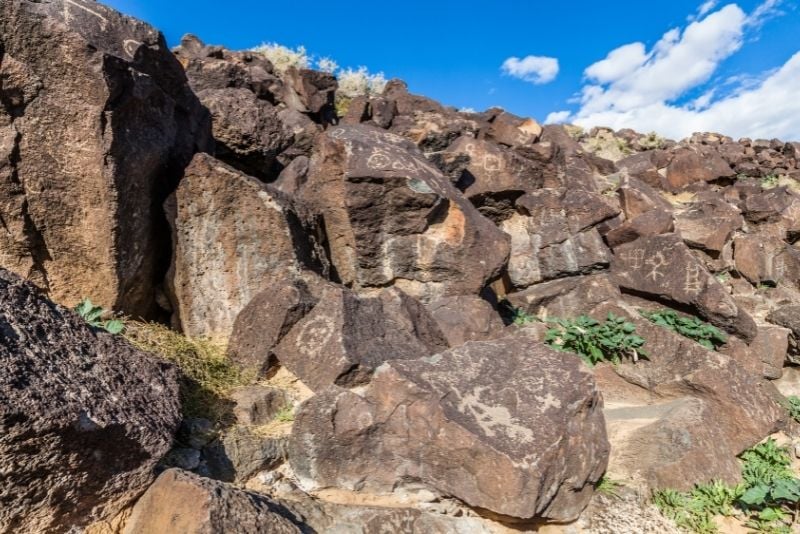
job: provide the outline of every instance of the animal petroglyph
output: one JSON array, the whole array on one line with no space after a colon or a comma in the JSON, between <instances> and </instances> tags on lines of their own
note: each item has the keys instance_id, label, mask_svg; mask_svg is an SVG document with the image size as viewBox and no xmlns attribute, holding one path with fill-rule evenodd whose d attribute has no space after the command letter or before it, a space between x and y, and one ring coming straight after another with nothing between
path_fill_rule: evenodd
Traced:
<instances>
[{"instance_id":1,"label":"animal petroglyph","mask_svg":"<svg viewBox=\"0 0 800 534\"><path fill-rule=\"evenodd\" d=\"M331 320L325 317L315 317L303 325L298 335L298 350L303 354L307 356L311 356L319 352L320 349L325 346L332 337L334 332L334 326Z\"/></svg>"},{"instance_id":2,"label":"animal petroglyph","mask_svg":"<svg viewBox=\"0 0 800 534\"><path fill-rule=\"evenodd\" d=\"M492 405L484 403L481 399L483 393L490 388L478 387L468 394L462 397L458 409L472 415L487 436L493 437L500 433L504 434L510 439L517 442L530 442L533 438L533 431L521 424L512 415L507 407L500 405Z\"/></svg>"}]
</instances>

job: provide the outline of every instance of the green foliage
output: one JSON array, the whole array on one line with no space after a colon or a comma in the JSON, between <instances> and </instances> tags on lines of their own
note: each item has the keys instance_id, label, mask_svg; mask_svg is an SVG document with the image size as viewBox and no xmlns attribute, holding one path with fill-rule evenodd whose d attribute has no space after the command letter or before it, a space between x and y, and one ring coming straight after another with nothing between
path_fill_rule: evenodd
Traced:
<instances>
[{"instance_id":1,"label":"green foliage","mask_svg":"<svg viewBox=\"0 0 800 534\"><path fill-rule=\"evenodd\" d=\"M650 312L640 310L640 314L655 324L676 332L699 343L710 350L715 350L727 341L727 336L717 328L694 317L681 315L671 310L664 309L656 311Z\"/></svg>"},{"instance_id":2,"label":"green foliage","mask_svg":"<svg viewBox=\"0 0 800 534\"><path fill-rule=\"evenodd\" d=\"M284 423L287 422L294 422L295 416L294 409L292 405L287 405L279 411L275 416L273 420Z\"/></svg>"},{"instance_id":3,"label":"green foliage","mask_svg":"<svg viewBox=\"0 0 800 534\"><path fill-rule=\"evenodd\" d=\"M790 415L795 421L800 422L800 397L792 395L787 397L786 398L785 405Z\"/></svg>"},{"instance_id":4,"label":"green foliage","mask_svg":"<svg viewBox=\"0 0 800 534\"><path fill-rule=\"evenodd\" d=\"M611 479L604 475L598 482L595 487L595 491L600 494L606 495L611 497L618 498L619 494L618 492L623 484L619 481Z\"/></svg>"},{"instance_id":5,"label":"green foliage","mask_svg":"<svg viewBox=\"0 0 800 534\"><path fill-rule=\"evenodd\" d=\"M644 137L639 139L639 143L642 148L646 150L659 149L663 148L666 140L655 132L650 132Z\"/></svg>"},{"instance_id":6,"label":"green foliage","mask_svg":"<svg viewBox=\"0 0 800 534\"><path fill-rule=\"evenodd\" d=\"M761 179L761 187L766 189L773 188L777 186L780 178L777 174L769 174Z\"/></svg>"},{"instance_id":7,"label":"green foliage","mask_svg":"<svg viewBox=\"0 0 800 534\"><path fill-rule=\"evenodd\" d=\"M788 451L770 439L746 451L741 455L743 483L733 487L719 481L697 486L690 492L680 492L670 489L654 492L652 501L664 515L674 520L679 527L703 534L717 531L712 518L718 515L730 516L738 513L746 515L746 526L758 532L777 534L787 534L791 531L788 525L794 517L793 513L800 502L800 479L796 478L790 468L791 460Z\"/></svg>"},{"instance_id":8,"label":"green foliage","mask_svg":"<svg viewBox=\"0 0 800 534\"><path fill-rule=\"evenodd\" d=\"M103 316L107 315L107 312L101 307L93 304L90 299L84 298L73 310L92 327L103 329L112 334L118 334L122 333L125 327L124 323L120 320L116 319L103 320Z\"/></svg>"},{"instance_id":9,"label":"green foliage","mask_svg":"<svg viewBox=\"0 0 800 534\"><path fill-rule=\"evenodd\" d=\"M229 395L233 388L249 383L251 377L244 375L227 359L224 346L209 339L191 339L180 334L163 325L152 323L130 322L126 331L125 336L133 345L142 350L153 353L176 364L181 371L180 392L183 414L188 417L201 417L217 422L225 423L232 416Z\"/></svg>"},{"instance_id":10,"label":"green foliage","mask_svg":"<svg viewBox=\"0 0 800 534\"><path fill-rule=\"evenodd\" d=\"M601 323L590 317L583 315L573 319L553 319L548 321L556 326L547 331L545 341L551 347L558 350L576 353L590 366L605 361L618 363L625 358L630 358L634 361L647 357L647 353L641 348L645 343L644 339L635 334L635 325L622 318L610 313L605 322Z\"/></svg>"},{"instance_id":11,"label":"green foliage","mask_svg":"<svg viewBox=\"0 0 800 534\"><path fill-rule=\"evenodd\" d=\"M528 314L524 309L520 308L515 308L512 313L512 319L514 324L518 325L522 325L531 324L540 321L536 316Z\"/></svg>"},{"instance_id":12,"label":"green foliage","mask_svg":"<svg viewBox=\"0 0 800 534\"><path fill-rule=\"evenodd\" d=\"M724 272L717 273L715 276L717 280L721 283L725 283L729 281L731 277L730 273L728 271L724 271Z\"/></svg>"}]
</instances>

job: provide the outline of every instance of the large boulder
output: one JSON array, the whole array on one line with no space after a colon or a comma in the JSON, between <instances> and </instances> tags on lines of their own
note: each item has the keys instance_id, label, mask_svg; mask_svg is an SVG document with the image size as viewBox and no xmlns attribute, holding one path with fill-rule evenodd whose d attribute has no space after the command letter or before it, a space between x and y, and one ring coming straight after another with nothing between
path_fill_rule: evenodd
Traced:
<instances>
[{"instance_id":1,"label":"large boulder","mask_svg":"<svg viewBox=\"0 0 800 534\"><path fill-rule=\"evenodd\" d=\"M696 484L719 480L734 483L740 480L741 466L737 458L739 454L781 428L787 416L778 400L780 396L771 384L761 378L761 369L754 373L730 357L707 349L698 343L650 322L629 306L607 303L596 307L592 314L599 318L611 311L635 324L636 334L647 340L643 348L648 352L648 360L598 368L597 379L606 404L605 415L608 423L612 452L609 470L612 477L623 478L633 483L645 483L649 488L689 490Z\"/></svg>"},{"instance_id":2,"label":"large boulder","mask_svg":"<svg viewBox=\"0 0 800 534\"><path fill-rule=\"evenodd\" d=\"M167 282L173 309L173 324L189 336L202 336L226 340L230 334L236 316L277 274L287 271L295 271L305 264L314 264L316 249L306 238L299 217L283 194L205 154L198 154L187 169L178 189L168 200L165 207L173 230L173 257Z\"/></svg>"},{"instance_id":3,"label":"large boulder","mask_svg":"<svg viewBox=\"0 0 800 534\"><path fill-rule=\"evenodd\" d=\"M665 299L681 305L693 307L710 322L740 336L749 342L756 336L756 324L744 310L740 308L724 286L711 275L701 261L695 257L677 234L664 234L651 237L644 237L615 248L612 269L615 281L620 287L637 293Z\"/></svg>"},{"instance_id":4,"label":"large boulder","mask_svg":"<svg viewBox=\"0 0 800 534\"><path fill-rule=\"evenodd\" d=\"M297 194L311 211L322 216L334 273L343 283L356 289L394 285L412 296L427 302L446 296L478 293L489 281L498 276L508 256L508 241L501 231L479 213L409 141L370 126L348 125L330 129L318 137L307 180Z\"/></svg>"},{"instance_id":5,"label":"large boulder","mask_svg":"<svg viewBox=\"0 0 800 534\"><path fill-rule=\"evenodd\" d=\"M375 369L387 360L419 358L448 349L448 343L435 321L421 304L396 288L388 288L361 296L347 288L306 275L277 277L238 315L228 351L232 360L241 367L263 373L277 360L312 390L317 391L333 384L355 386L368 381Z\"/></svg>"},{"instance_id":6,"label":"large boulder","mask_svg":"<svg viewBox=\"0 0 800 534\"><path fill-rule=\"evenodd\" d=\"M163 274L169 243L161 205L195 151L211 148L209 116L189 88L182 68L171 54L162 35L148 25L88 0L7 0L0 7L0 211L6 230L0 236L0 262L46 289L55 300L71 306L87 296L107 308L120 309L131 315L148 315L156 311L154 285Z\"/></svg>"},{"instance_id":7,"label":"large boulder","mask_svg":"<svg viewBox=\"0 0 800 534\"><path fill-rule=\"evenodd\" d=\"M0 531L54 533L77 529L94 521L110 519L146 489L154 477L154 466L171 446L179 421L178 385L175 369L134 348L121 338L91 328L75 314L38 295L34 287L5 270L0 270L0 463L2 470L0 489Z\"/></svg>"},{"instance_id":8,"label":"large boulder","mask_svg":"<svg viewBox=\"0 0 800 534\"><path fill-rule=\"evenodd\" d=\"M224 534L234 532L258 534L299 534L306 531L299 518L279 503L266 496L241 490L229 484L201 477L179 469L169 469L161 474L156 481L138 501L125 525L124 534L180 533L185 534Z\"/></svg>"},{"instance_id":9,"label":"large boulder","mask_svg":"<svg viewBox=\"0 0 800 534\"><path fill-rule=\"evenodd\" d=\"M419 482L441 493L504 516L527 519L537 516L559 521L574 520L590 500L593 485L604 472L608 453L599 395L591 371L574 355L554 351L522 333L497 340L469 343L428 358L388 362L379 367L370 385L360 394L333 386L302 404L292 429L290 461L295 473L306 488L336 487L385 494Z\"/></svg>"}]
</instances>

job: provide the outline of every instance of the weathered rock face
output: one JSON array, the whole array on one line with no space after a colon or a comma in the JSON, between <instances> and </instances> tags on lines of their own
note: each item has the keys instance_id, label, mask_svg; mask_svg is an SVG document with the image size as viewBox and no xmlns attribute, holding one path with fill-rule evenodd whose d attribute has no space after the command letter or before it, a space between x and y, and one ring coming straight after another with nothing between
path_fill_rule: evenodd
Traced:
<instances>
[{"instance_id":1,"label":"weathered rock face","mask_svg":"<svg viewBox=\"0 0 800 534\"><path fill-rule=\"evenodd\" d=\"M665 234L638 240L616 247L611 271L620 287L640 293L667 299L680 304L694 306L707 319L714 324L729 331L736 333L748 341L753 339L756 333L756 326L752 318L740 308L721 284L705 268L676 234Z\"/></svg>"},{"instance_id":2,"label":"weathered rock face","mask_svg":"<svg viewBox=\"0 0 800 534\"><path fill-rule=\"evenodd\" d=\"M525 195L515 201L519 211L499 225L511 238L511 255L507 268L509 281L513 288L522 289L538 282L576 274L585 274L608 267L611 255L595 225L618 214L619 209L610 198L586 191L567 191L563 189L541 189Z\"/></svg>"},{"instance_id":3,"label":"weathered rock face","mask_svg":"<svg viewBox=\"0 0 800 534\"><path fill-rule=\"evenodd\" d=\"M333 386L301 405L292 431L290 460L296 473L307 487L337 487L380 493L390 492L408 483L419 482L474 506L516 518L544 517L564 521L574 519L589 501L592 485L604 471L608 450L600 408L601 402L590 370L573 355L555 352L521 334L492 341L470 343L432 357L413 361L392 361L381 366L363 396Z\"/></svg>"},{"instance_id":4,"label":"weathered rock face","mask_svg":"<svg viewBox=\"0 0 800 534\"><path fill-rule=\"evenodd\" d=\"M87 296L107 308L116 308L132 315L148 315L155 309L153 285L163 273L168 247L161 204L195 151L210 148L209 118L189 88L183 70L170 53L162 36L150 26L122 15L98 3L81 0L57 0L45 3L31 0L7 0L0 7L0 162L0 210L6 229L0 236L0 262L46 289L55 300L72 305Z\"/></svg>"},{"instance_id":5,"label":"weathered rock face","mask_svg":"<svg viewBox=\"0 0 800 534\"><path fill-rule=\"evenodd\" d=\"M277 274L296 271L303 265L315 264L315 248L306 238L299 219L288 200L279 192L207 155L199 153L188 168L178 189L168 200L165 207L173 230L173 260L167 280L173 307L173 323L188 335L228 339L237 315Z\"/></svg>"},{"instance_id":6,"label":"weathered rock face","mask_svg":"<svg viewBox=\"0 0 800 534\"><path fill-rule=\"evenodd\" d=\"M153 479L155 463L169 450L179 420L176 374L173 368L134 348L120 338L91 329L75 314L37 295L33 286L4 270L0 271L0 463L4 466L0 481L0 532L60 532L112 517L139 495Z\"/></svg>"},{"instance_id":7,"label":"weathered rock face","mask_svg":"<svg viewBox=\"0 0 800 534\"><path fill-rule=\"evenodd\" d=\"M368 381L377 367L387 360L416 359L447 349L448 344L438 327L423 306L397 289L385 289L371 296L359 296L344 288L332 286L321 291L316 306L293 326L272 350L277 360L315 392L333 384L355 386Z\"/></svg>"},{"instance_id":8,"label":"weathered rock face","mask_svg":"<svg viewBox=\"0 0 800 534\"><path fill-rule=\"evenodd\" d=\"M715 151L702 147L697 147L679 149L675 152L666 170L665 188L674 191L680 190L693 183L714 180L720 178L734 176L734 172L726 161Z\"/></svg>"},{"instance_id":9,"label":"weathered rock face","mask_svg":"<svg viewBox=\"0 0 800 534\"><path fill-rule=\"evenodd\" d=\"M643 480L652 488L691 489L694 484L719 479L734 483L740 479L741 466L735 456L780 428L786 415L777 400L777 392L757 373L751 372L728 356L707 350L699 344L641 318L636 311L609 304L597 308L593 315L604 316L611 310L635 323L637 334L645 338L650 360L597 370L598 384L607 403L606 414L613 446L612 450L611 469L634 479Z\"/></svg>"},{"instance_id":10,"label":"weathered rock face","mask_svg":"<svg viewBox=\"0 0 800 534\"><path fill-rule=\"evenodd\" d=\"M240 490L231 485L201 477L178 469L171 469L163 472L136 504L124 530L124 534L150 534L158 532L177 532L189 534L223 534L231 532L298 534L304 532L298 518L282 505L265 496Z\"/></svg>"},{"instance_id":11,"label":"weathered rock face","mask_svg":"<svg viewBox=\"0 0 800 534\"><path fill-rule=\"evenodd\" d=\"M311 162L307 181L299 191L299 197L312 211L322 217L335 273L342 282L356 289L394 285L414 297L427 302L446 296L464 294L477 294L486 283L498 275L508 256L508 240L489 220L485 218L407 141L372 127L359 125L333 127L319 137Z\"/></svg>"},{"instance_id":12,"label":"weathered rock face","mask_svg":"<svg viewBox=\"0 0 800 534\"><path fill-rule=\"evenodd\" d=\"M428 310L438 325L451 347L457 347L469 341L483 341L498 337L503 334L504 325L500 316L490 303L477 296L460 296L441 299L428 305Z\"/></svg>"},{"instance_id":13,"label":"weathered rock face","mask_svg":"<svg viewBox=\"0 0 800 534\"><path fill-rule=\"evenodd\" d=\"M706 202L697 202L684 211L677 214L675 226L677 231L688 245L714 253L720 253L729 241L734 231L739 230L743 224L743 219L738 209L719 199L715 198Z\"/></svg>"}]
</instances>

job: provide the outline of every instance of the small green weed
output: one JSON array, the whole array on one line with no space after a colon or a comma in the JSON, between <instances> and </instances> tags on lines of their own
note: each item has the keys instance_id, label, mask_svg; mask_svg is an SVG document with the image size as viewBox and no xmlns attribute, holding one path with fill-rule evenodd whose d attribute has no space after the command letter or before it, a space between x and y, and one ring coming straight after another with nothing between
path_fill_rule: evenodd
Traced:
<instances>
[{"instance_id":1,"label":"small green weed","mask_svg":"<svg viewBox=\"0 0 800 534\"><path fill-rule=\"evenodd\" d=\"M613 479L611 479L604 475L598 482L595 487L595 491L600 494L616 498L619 498L619 490L623 485L621 482Z\"/></svg>"},{"instance_id":2,"label":"small green weed","mask_svg":"<svg viewBox=\"0 0 800 534\"><path fill-rule=\"evenodd\" d=\"M710 350L715 350L720 346L726 343L727 337L724 333L715 327L707 323L701 321L695 317L681 315L671 310L663 309L658 311L648 312L640 309L640 314L655 324L676 332L699 343Z\"/></svg>"},{"instance_id":3,"label":"small green weed","mask_svg":"<svg viewBox=\"0 0 800 534\"><path fill-rule=\"evenodd\" d=\"M767 189L776 187L778 185L780 177L776 174L769 174L761 179L761 187Z\"/></svg>"},{"instance_id":4,"label":"small green weed","mask_svg":"<svg viewBox=\"0 0 800 534\"><path fill-rule=\"evenodd\" d=\"M292 405L287 405L279 411L275 416L273 420L280 422L294 422L295 416L294 409Z\"/></svg>"},{"instance_id":5,"label":"small green weed","mask_svg":"<svg viewBox=\"0 0 800 534\"><path fill-rule=\"evenodd\" d=\"M513 312L512 319L513 317L513 323L517 325L523 325L535 323L540 321L536 316L529 314L521 308L516 308Z\"/></svg>"},{"instance_id":6,"label":"small green weed","mask_svg":"<svg viewBox=\"0 0 800 534\"><path fill-rule=\"evenodd\" d=\"M785 405L790 415L795 421L800 422L800 397L792 395L786 397Z\"/></svg>"},{"instance_id":7,"label":"small green weed","mask_svg":"<svg viewBox=\"0 0 800 534\"><path fill-rule=\"evenodd\" d=\"M118 319L112 319L104 320L102 316L107 315L105 310L101 307L93 304L90 299L84 298L73 310L91 326L96 328L103 329L112 334L118 334L122 333L125 327L124 323Z\"/></svg>"},{"instance_id":8,"label":"small green weed","mask_svg":"<svg viewBox=\"0 0 800 534\"><path fill-rule=\"evenodd\" d=\"M644 339L635 334L635 325L610 312L605 322L601 323L590 317L583 315L573 319L552 319L548 321L556 326L547 331L545 341L550 347L558 350L576 353L590 366L605 361L618 363L625 358L631 358L634 362L641 358L647 358L647 353L641 348L645 343Z\"/></svg>"}]
</instances>

